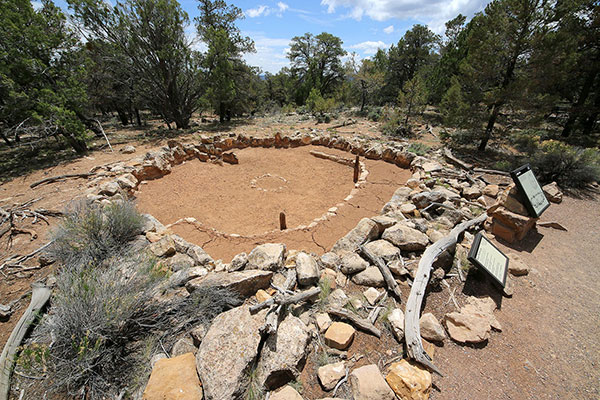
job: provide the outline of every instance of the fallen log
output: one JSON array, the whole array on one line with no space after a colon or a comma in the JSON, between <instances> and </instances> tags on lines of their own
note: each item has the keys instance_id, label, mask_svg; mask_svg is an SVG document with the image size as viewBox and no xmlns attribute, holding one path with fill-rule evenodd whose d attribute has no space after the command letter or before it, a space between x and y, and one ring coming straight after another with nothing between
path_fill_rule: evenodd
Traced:
<instances>
[{"instance_id":1,"label":"fallen log","mask_svg":"<svg viewBox=\"0 0 600 400\"><path fill-rule=\"evenodd\" d=\"M451 163L469 171L473 169L472 165L457 158L453 155L450 149L444 147L443 152L443 153L446 159Z\"/></svg>"},{"instance_id":2,"label":"fallen log","mask_svg":"<svg viewBox=\"0 0 600 400\"><path fill-rule=\"evenodd\" d=\"M398 300L401 300L401 291L390 270L382 259L374 254L366 248L364 246L360 246L359 249L361 253L362 253L376 265L382 274L386 283L388 287L394 294Z\"/></svg>"},{"instance_id":3,"label":"fallen log","mask_svg":"<svg viewBox=\"0 0 600 400\"><path fill-rule=\"evenodd\" d=\"M48 183L52 183L56 181L62 180L70 178L87 178L96 174L91 172L89 173L67 174L60 175L58 176L45 178L41 180L35 182L30 185L30 188L34 188L40 185Z\"/></svg>"},{"instance_id":4,"label":"fallen log","mask_svg":"<svg viewBox=\"0 0 600 400\"><path fill-rule=\"evenodd\" d=\"M0 400L7 400L10 388L10 379L17 349L21 343L28 329L36 317L39 310L44 307L51 295L51 289L39 284L33 284L32 287L33 288L31 300L29 305L13 330L0 356Z\"/></svg>"},{"instance_id":5,"label":"fallen log","mask_svg":"<svg viewBox=\"0 0 600 400\"><path fill-rule=\"evenodd\" d=\"M329 307L326 311L327 313L347 320L362 330L372 334L378 338L382 337L381 336L381 331L368 321L361 318L348 311L339 308Z\"/></svg>"},{"instance_id":6,"label":"fallen log","mask_svg":"<svg viewBox=\"0 0 600 400\"><path fill-rule=\"evenodd\" d=\"M440 370L433 364L431 359L425 351L421 340L419 320L420 316L422 303L431 272L433 263L444 251L457 243L459 235L470 227L477 225L485 221L487 217L487 213L483 213L476 218L463 222L452 229L450 233L427 248L420 259L415 279L413 283L405 309L405 338L408 355L413 359L439 375L443 376Z\"/></svg>"}]
</instances>

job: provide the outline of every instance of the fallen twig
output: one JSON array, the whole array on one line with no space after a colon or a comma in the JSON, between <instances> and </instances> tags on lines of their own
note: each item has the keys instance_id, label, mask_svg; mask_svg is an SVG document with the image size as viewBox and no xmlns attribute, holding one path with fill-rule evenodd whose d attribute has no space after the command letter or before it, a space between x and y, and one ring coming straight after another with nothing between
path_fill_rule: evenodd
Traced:
<instances>
[{"instance_id":1,"label":"fallen twig","mask_svg":"<svg viewBox=\"0 0 600 400\"><path fill-rule=\"evenodd\" d=\"M359 317L348 311L337 308L331 307L326 310L327 313L347 320L351 322L359 328L367 332L372 334L377 337L381 337L381 331L377 328L370 322Z\"/></svg>"},{"instance_id":2,"label":"fallen twig","mask_svg":"<svg viewBox=\"0 0 600 400\"><path fill-rule=\"evenodd\" d=\"M62 180L70 178L87 178L91 176L95 175L95 173L80 173L76 174L65 174L53 177L45 178L36 182L32 183L29 188L34 188L42 184L48 183L52 183L56 181Z\"/></svg>"}]
</instances>

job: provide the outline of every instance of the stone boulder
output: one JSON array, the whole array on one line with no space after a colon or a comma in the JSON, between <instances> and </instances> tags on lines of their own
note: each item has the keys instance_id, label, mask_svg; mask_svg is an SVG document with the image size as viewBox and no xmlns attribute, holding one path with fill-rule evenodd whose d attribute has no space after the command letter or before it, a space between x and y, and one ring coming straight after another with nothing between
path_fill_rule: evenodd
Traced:
<instances>
[{"instance_id":1,"label":"stone boulder","mask_svg":"<svg viewBox=\"0 0 600 400\"><path fill-rule=\"evenodd\" d=\"M171 353L171 357L175 357L183 355L187 353L191 353L195 356L197 349L191 337L183 337L178 340L173 346Z\"/></svg>"},{"instance_id":2,"label":"stone boulder","mask_svg":"<svg viewBox=\"0 0 600 400\"><path fill-rule=\"evenodd\" d=\"M235 272L225 272L211 273L205 277L193 279L186 283L186 288L190 293L201 287L216 287L229 289L237 293L243 297L249 297L253 295L260 289L268 288L273 274L271 271L253 270L247 270Z\"/></svg>"},{"instance_id":3,"label":"stone boulder","mask_svg":"<svg viewBox=\"0 0 600 400\"><path fill-rule=\"evenodd\" d=\"M443 203L446 199L445 195L439 191L431 191L429 192L422 192L412 195L411 198L412 201L419 210L426 207L432 203Z\"/></svg>"},{"instance_id":4,"label":"stone boulder","mask_svg":"<svg viewBox=\"0 0 600 400\"><path fill-rule=\"evenodd\" d=\"M190 352L176 357L160 359L154 364L151 375L143 394L143 400L162 400L166 399L179 400L193 400L202 399L203 395L202 385L197 374L194 355Z\"/></svg>"},{"instance_id":5,"label":"stone boulder","mask_svg":"<svg viewBox=\"0 0 600 400\"><path fill-rule=\"evenodd\" d=\"M490 331L492 327L497 330L501 330L501 326L494 316L493 311L495 308L495 302L490 298L479 299L474 297L469 297L467 300L468 304L461 308L460 312L453 312L445 315L445 321L448 332L451 338L456 341L462 343L479 343L489 340Z\"/></svg>"},{"instance_id":6,"label":"stone boulder","mask_svg":"<svg viewBox=\"0 0 600 400\"><path fill-rule=\"evenodd\" d=\"M349 275L357 273L363 271L368 267L369 267L369 263L362 258L361 256L356 253L346 253L341 260L341 266L340 268L343 273Z\"/></svg>"},{"instance_id":7,"label":"stone boulder","mask_svg":"<svg viewBox=\"0 0 600 400\"><path fill-rule=\"evenodd\" d=\"M395 246L386 240L376 240L365 245L364 247L373 254L383 259L387 263L400 258L401 254L400 249Z\"/></svg>"},{"instance_id":8,"label":"stone boulder","mask_svg":"<svg viewBox=\"0 0 600 400\"><path fill-rule=\"evenodd\" d=\"M185 269L192 268L195 264L194 260L186 254L177 253L171 257L166 260L166 265L172 270L170 271L176 272Z\"/></svg>"},{"instance_id":9,"label":"stone boulder","mask_svg":"<svg viewBox=\"0 0 600 400\"><path fill-rule=\"evenodd\" d=\"M509 260L509 271L512 275L517 276L527 275L530 271L530 267L521 259L521 257L513 253L508 254Z\"/></svg>"},{"instance_id":10,"label":"stone boulder","mask_svg":"<svg viewBox=\"0 0 600 400\"><path fill-rule=\"evenodd\" d=\"M429 243L429 239L427 235L402 223L399 223L385 230L382 236L382 239L386 240L402 250L403 251L423 251Z\"/></svg>"},{"instance_id":11,"label":"stone boulder","mask_svg":"<svg viewBox=\"0 0 600 400\"><path fill-rule=\"evenodd\" d=\"M238 254L234 257L229 265L229 272L238 271L243 269L246 265L248 261L248 257L246 253L242 252L242 253Z\"/></svg>"},{"instance_id":12,"label":"stone boulder","mask_svg":"<svg viewBox=\"0 0 600 400\"><path fill-rule=\"evenodd\" d=\"M422 368L417 363L412 363L406 360L402 360L399 362L394 363L390 366L386 381L399 398L406 400L427 400L431 391L432 383L432 377L430 372Z\"/></svg>"},{"instance_id":13,"label":"stone boulder","mask_svg":"<svg viewBox=\"0 0 600 400\"><path fill-rule=\"evenodd\" d=\"M337 289L333 291L332 291L328 297L327 299L329 304L333 307L341 308L345 306L349 300L349 299L345 292L341 289Z\"/></svg>"},{"instance_id":14,"label":"stone boulder","mask_svg":"<svg viewBox=\"0 0 600 400\"><path fill-rule=\"evenodd\" d=\"M249 306L245 305L225 312L216 317L203 339L196 356L196 366L204 388L206 400L232 400L242 398L247 387L249 371L253 366L261 339L259 328L264 324L266 312L265 310L254 315L250 315Z\"/></svg>"},{"instance_id":15,"label":"stone boulder","mask_svg":"<svg viewBox=\"0 0 600 400\"><path fill-rule=\"evenodd\" d=\"M158 241L150 245L149 249L152 254L157 257L167 257L175 254L176 250L174 239L169 235L163 237Z\"/></svg>"},{"instance_id":16,"label":"stone boulder","mask_svg":"<svg viewBox=\"0 0 600 400\"><path fill-rule=\"evenodd\" d=\"M368 218L362 218L359 222L355 228L354 228L343 237L338 240L332 247L331 251L341 256L342 255L347 252L356 252L359 246L369 241L371 241L377 238L379 234L379 228L376 222Z\"/></svg>"},{"instance_id":17,"label":"stone boulder","mask_svg":"<svg viewBox=\"0 0 600 400\"><path fill-rule=\"evenodd\" d=\"M341 322L333 322L327 330L324 339L327 346L334 348L341 350L344 350L348 348L352 342L356 331L351 325Z\"/></svg>"},{"instance_id":18,"label":"stone boulder","mask_svg":"<svg viewBox=\"0 0 600 400\"><path fill-rule=\"evenodd\" d=\"M327 391L334 389L336 385L345 375L345 366L343 361L335 363L326 365L318 368L317 374L320 382L323 388Z\"/></svg>"},{"instance_id":19,"label":"stone boulder","mask_svg":"<svg viewBox=\"0 0 600 400\"><path fill-rule=\"evenodd\" d=\"M556 182L552 182L552 183L546 185L542 187L542 189L547 198L550 202L557 203L562 203L563 193L561 190L558 186Z\"/></svg>"},{"instance_id":20,"label":"stone boulder","mask_svg":"<svg viewBox=\"0 0 600 400\"><path fill-rule=\"evenodd\" d=\"M307 286L316 284L319 280L319 271L317 263L315 259L310 255L304 252L301 252L296 255L295 261L296 263L296 268L297 278L299 285L303 286Z\"/></svg>"},{"instance_id":21,"label":"stone boulder","mask_svg":"<svg viewBox=\"0 0 600 400\"><path fill-rule=\"evenodd\" d=\"M426 313L421 316L419 323L420 323L420 332L422 337L430 341L437 342L441 342L445 340L447 336L445 331L443 327L438 320L432 313Z\"/></svg>"},{"instance_id":22,"label":"stone boulder","mask_svg":"<svg viewBox=\"0 0 600 400\"><path fill-rule=\"evenodd\" d=\"M388 314L387 319L391 326L393 335L400 344L404 340L404 324L405 320L403 311L399 308L395 308Z\"/></svg>"},{"instance_id":23,"label":"stone boulder","mask_svg":"<svg viewBox=\"0 0 600 400\"><path fill-rule=\"evenodd\" d=\"M378 267L368 267L363 271L356 274L351 278L354 283L358 285L376 287L385 287L385 280Z\"/></svg>"},{"instance_id":24,"label":"stone boulder","mask_svg":"<svg viewBox=\"0 0 600 400\"><path fill-rule=\"evenodd\" d=\"M394 392L386 382L378 367L374 364L370 364L356 369L349 376L353 397L354 400L395 400L396 398Z\"/></svg>"},{"instance_id":25,"label":"stone boulder","mask_svg":"<svg viewBox=\"0 0 600 400\"><path fill-rule=\"evenodd\" d=\"M324 267L333 269L334 270L338 270L341 264L341 260L339 256L336 254L332 252L328 252L324 254L323 254L320 259L321 263Z\"/></svg>"},{"instance_id":26,"label":"stone boulder","mask_svg":"<svg viewBox=\"0 0 600 400\"><path fill-rule=\"evenodd\" d=\"M260 245L253 249L248 256L248 260L246 265L246 269L255 269L275 271L281 268L284 264L286 253L286 246L283 244L268 243L266 244Z\"/></svg>"},{"instance_id":27,"label":"stone boulder","mask_svg":"<svg viewBox=\"0 0 600 400\"><path fill-rule=\"evenodd\" d=\"M271 390L297 378L304 363L307 353L310 337L307 327L300 319L290 314L279 324L276 334L269 336L264 345L257 367L257 377L261 385Z\"/></svg>"},{"instance_id":28,"label":"stone boulder","mask_svg":"<svg viewBox=\"0 0 600 400\"><path fill-rule=\"evenodd\" d=\"M126 154L131 154L136 152L136 148L132 145L128 145L124 147L120 150L121 153Z\"/></svg>"},{"instance_id":29,"label":"stone boulder","mask_svg":"<svg viewBox=\"0 0 600 400\"><path fill-rule=\"evenodd\" d=\"M277 392L271 394L269 398L271 400L303 400L302 396L292 387L288 385L285 386L285 387Z\"/></svg>"},{"instance_id":30,"label":"stone boulder","mask_svg":"<svg viewBox=\"0 0 600 400\"><path fill-rule=\"evenodd\" d=\"M100 195L113 196L119 192L120 188L119 184L118 183L113 181L109 181L102 184L100 187L99 193Z\"/></svg>"}]
</instances>

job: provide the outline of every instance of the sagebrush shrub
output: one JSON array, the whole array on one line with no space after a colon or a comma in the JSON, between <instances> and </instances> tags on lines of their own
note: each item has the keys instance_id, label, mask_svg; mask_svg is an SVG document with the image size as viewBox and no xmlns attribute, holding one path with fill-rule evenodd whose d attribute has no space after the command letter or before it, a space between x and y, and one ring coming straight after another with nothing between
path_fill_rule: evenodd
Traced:
<instances>
[{"instance_id":1,"label":"sagebrush shrub","mask_svg":"<svg viewBox=\"0 0 600 400\"><path fill-rule=\"evenodd\" d=\"M550 140L542 142L532 156L531 163L539 180L543 183L548 183L555 181L563 187L567 187L580 188L592 182L600 180L600 151L591 148L585 149L569 145L565 143L554 140Z\"/></svg>"}]
</instances>

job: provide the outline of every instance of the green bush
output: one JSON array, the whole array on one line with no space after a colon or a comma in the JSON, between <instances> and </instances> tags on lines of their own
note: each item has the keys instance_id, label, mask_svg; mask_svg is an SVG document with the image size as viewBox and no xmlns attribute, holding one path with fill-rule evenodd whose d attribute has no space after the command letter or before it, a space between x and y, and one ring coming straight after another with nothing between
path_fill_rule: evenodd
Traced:
<instances>
[{"instance_id":1,"label":"green bush","mask_svg":"<svg viewBox=\"0 0 600 400\"><path fill-rule=\"evenodd\" d=\"M127 201L115 202L105 207L93 204L88 201L80 201L71 204L62 223L53 234L53 243L48 251L52 255L60 262L65 265L96 263L108 257L122 253L125 249L127 243L141 232L144 221L142 216L136 211L134 203Z\"/></svg>"},{"instance_id":2,"label":"green bush","mask_svg":"<svg viewBox=\"0 0 600 400\"><path fill-rule=\"evenodd\" d=\"M532 156L531 163L539 179L543 183L549 183L555 181L563 187L581 188L592 182L600 180L600 151L590 148L584 149L566 144L555 140L549 140L542 143Z\"/></svg>"},{"instance_id":3,"label":"green bush","mask_svg":"<svg viewBox=\"0 0 600 400\"><path fill-rule=\"evenodd\" d=\"M382 115L382 111L380 107L379 107L372 109L368 114L368 119L374 122L378 122L381 119Z\"/></svg>"},{"instance_id":4,"label":"green bush","mask_svg":"<svg viewBox=\"0 0 600 400\"><path fill-rule=\"evenodd\" d=\"M411 143L407 149L410 153L411 152L420 156L424 155L432 149L428 146L422 143Z\"/></svg>"},{"instance_id":5,"label":"green bush","mask_svg":"<svg viewBox=\"0 0 600 400\"><path fill-rule=\"evenodd\" d=\"M384 135L400 137L406 137L411 136L412 132L411 131L410 126L405 126L403 117L399 111L393 110L385 110L380 120L383 121L380 129Z\"/></svg>"}]
</instances>

